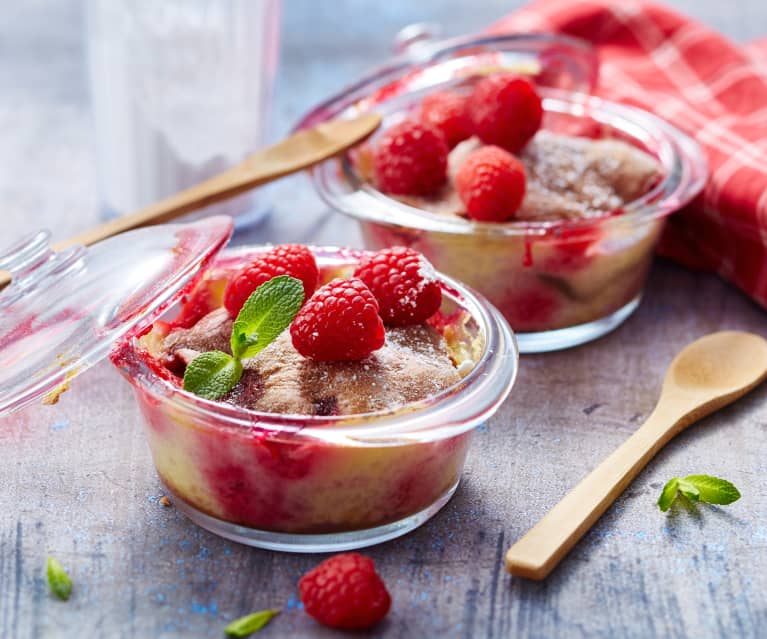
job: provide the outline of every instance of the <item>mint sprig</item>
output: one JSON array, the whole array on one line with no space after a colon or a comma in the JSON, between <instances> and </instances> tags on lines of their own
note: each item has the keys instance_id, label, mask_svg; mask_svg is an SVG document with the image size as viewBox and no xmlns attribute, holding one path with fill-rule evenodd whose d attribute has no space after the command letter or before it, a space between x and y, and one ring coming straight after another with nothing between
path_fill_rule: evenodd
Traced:
<instances>
[{"instance_id":1,"label":"mint sprig","mask_svg":"<svg viewBox=\"0 0 767 639\"><path fill-rule=\"evenodd\" d=\"M739 499L741 495L737 488L729 481L708 475L690 475L683 478L674 477L666 483L657 502L659 509L664 512L668 511L672 504L680 493L693 502L702 502L720 505L727 505Z\"/></svg>"},{"instance_id":2,"label":"mint sprig","mask_svg":"<svg viewBox=\"0 0 767 639\"><path fill-rule=\"evenodd\" d=\"M237 384L242 374L242 366L241 361L222 351L209 351L200 354L190 363L185 372L183 380L184 389L204 398L214 400L224 396Z\"/></svg>"},{"instance_id":3,"label":"mint sprig","mask_svg":"<svg viewBox=\"0 0 767 639\"><path fill-rule=\"evenodd\" d=\"M206 399L218 400L232 390L242 376L242 360L256 355L278 337L290 324L303 303L304 291L302 281L285 275L275 277L258 287L247 299L234 321L230 341L232 355L219 351L210 351L199 354L187 367L182 381L184 389Z\"/></svg>"},{"instance_id":4,"label":"mint sprig","mask_svg":"<svg viewBox=\"0 0 767 639\"><path fill-rule=\"evenodd\" d=\"M72 581L67 573L58 561L54 558L49 556L46 564L48 584L51 590L58 598L65 601L69 599L72 588Z\"/></svg>"},{"instance_id":5,"label":"mint sprig","mask_svg":"<svg viewBox=\"0 0 767 639\"><path fill-rule=\"evenodd\" d=\"M270 610L265 610L257 612L244 616L233 621L225 627L224 631L227 636L232 637L241 638L246 637L260 630L269 623L273 617L279 614L279 610L274 609Z\"/></svg>"},{"instance_id":6,"label":"mint sprig","mask_svg":"<svg viewBox=\"0 0 767 639\"><path fill-rule=\"evenodd\" d=\"M287 276L277 276L256 289L243 306L234 322L231 339L232 355L244 359L254 356L280 335L291 322L300 309L304 299L304 289L300 280Z\"/></svg>"},{"instance_id":7,"label":"mint sprig","mask_svg":"<svg viewBox=\"0 0 767 639\"><path fill-rule=\"evenodd\" d=\"M733 484L726 480L706 475L690 475L685 478L686 481L692 483L699 492L699 500L703 502L720 505L726 505L738 500L741 496L740 492Z\"/></svg>"},{"instance_id":8,"label":"mint sprig","mask_svg":"<svg viewBox=\"0 0 767 639\"><path fill-rule=\"evenodd\" d=\"M666 483L657 502L659 509L663 512L667 511L675 500L678 494L678 485L679 481L677 477L674 477Z\"/></svg>"}]
</instances>

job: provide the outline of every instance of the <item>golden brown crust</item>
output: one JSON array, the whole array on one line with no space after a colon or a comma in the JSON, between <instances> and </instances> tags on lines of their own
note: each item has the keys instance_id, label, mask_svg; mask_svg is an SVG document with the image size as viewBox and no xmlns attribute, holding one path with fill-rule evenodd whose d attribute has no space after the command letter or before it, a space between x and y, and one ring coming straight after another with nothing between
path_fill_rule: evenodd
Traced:
<instances>
[{"instance_id":1,"label":"golden brown crust","mask_svg":"<svg viewBox=\"0 0 767 639\"><path fill-rule=\"evenodd\" d=\"M362 361L346 362L315 362L300 355L294 348L287 330L258 355L243 362L244 372L240 384L223 400L243 407L264 412L301 414L356 414L401 407L410 402L422 400L447 388L459 380L459 375L450 358L444 338L429 325L388 329L384 347ZM164 339L162 356L169 358L177 357L188 364L199 352L207 350L229 351L229 338L232 323L225 309L219 309L207 315L190 329L175 329Z\"/></svg>"}]
</instances>

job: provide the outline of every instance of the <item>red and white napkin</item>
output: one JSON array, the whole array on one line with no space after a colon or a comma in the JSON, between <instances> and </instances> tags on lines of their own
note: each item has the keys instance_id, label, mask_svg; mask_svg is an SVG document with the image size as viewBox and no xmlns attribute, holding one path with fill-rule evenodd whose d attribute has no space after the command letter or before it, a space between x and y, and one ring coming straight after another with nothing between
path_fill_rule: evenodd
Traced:
<instances>
[{"instance_id":1,"label":"red and white napkin","mask_svg":"<svg viewBox=\"0 0 767 639\"><path fill-rule=\"evenodd\" d=\"M599 96L645 108L670 121L696 139L706 152L711 173L703 194L682 211L671 216L658 252L686 265L715 272L736 285L763 306L767 307L767 39L748 46L736 45L718 33L693 20L660 5L639 0L615 1L538 0L492 25L491 32L557 32L585 39L594 45L600 58L600 76L596 92Z\"/></svg>"}]
</instances>

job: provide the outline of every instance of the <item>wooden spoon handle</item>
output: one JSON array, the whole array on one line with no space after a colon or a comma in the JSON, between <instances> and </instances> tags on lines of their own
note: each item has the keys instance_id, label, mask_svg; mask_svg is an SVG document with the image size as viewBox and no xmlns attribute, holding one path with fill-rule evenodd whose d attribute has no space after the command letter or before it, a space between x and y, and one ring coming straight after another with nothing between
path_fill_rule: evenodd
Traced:
<instances>
[{"instance_id":1,"label":"wooden spoon handle","mask_svg":"<svg viewBox=\"0 0 767 639\"><path fill-rule=\"evenodd\" d=\"M509 549L506 555L506 569L512 574L536 580L544 579L592 526L654 456L678 431L670 427L668 416L659 406L640 428L557 504L546 516Z\"/></svg>"},{"instance_id":2,"label":"wooden spoon handle","mask_svg":"<svg viewBox=\"0 0 767 639\"><path fill-rule=\"evenodd\" d=\"M90 245L119 233L144 226L167 222L181 215L236 195L284 176L307 168L339 153L369 136L380 125L381 117L374 113L367 113L353 119L328 121L310 129L300 131L272 146L257 152L241 163L209 179L138 211L118 217L61 242L54 244L53 249L59 251L74 245ZM8 274L0 271L0 289L11 280Z\"/></svg>"},{"instance_id":3,"label":"wooden spoon handle","mask_svg":"<svg viewBox=\"0 0 767 639\"><path fill-rule=\"evenodd\" d=\"M256 187L307 168L343 151L371 134L381 122L379 114L369 113L353 119L343 120L333 120L296 133L276 144L253 154L241 163L198 184L131 214L123 215L73 237L54 245L54 250L61 250L73 245L89 245L125 231L143 226L167 222L181 215L237 195Z\"/></svg>"}]
</instances>

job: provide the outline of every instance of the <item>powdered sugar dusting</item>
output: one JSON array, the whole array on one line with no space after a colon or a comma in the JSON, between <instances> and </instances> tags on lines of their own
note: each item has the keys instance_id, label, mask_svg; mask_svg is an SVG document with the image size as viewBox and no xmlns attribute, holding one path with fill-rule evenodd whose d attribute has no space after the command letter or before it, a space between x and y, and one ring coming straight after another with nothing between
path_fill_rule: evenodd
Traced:
<instances>
[{"instance_id":1,"label":"powdered sugar dusting","mask_svg":"<svg viewBox=\"0 0 767 639\"><path fill-rule=\"evenodd\" d=\"M652 157L623 141L612 139L593 139L560 135L540 130L519 156L525 167L527 178L526 196L514 219L534 221L589 218L604 215L640 197L648 191L659 175L660 167ZM436 197L399 197L402 201L437 214L465 216L465 209L453 185L455 173L471 152L482 146L478 138L469 138L455 147L449 155L449 182Z\"/></svg>"},{"instance_id":2,"label":"powdered sugar dusting","mask_svg":"<svg viewBox=\"0 0 767 639\"><path fill-rule=\"evenodd\" d=\"M384 347L362 361L346 362L315 362L301 356L294 348L287 330L259 354L243 362L244 372L240 382L224 401L255 410L278 413L325 414L331 408L339 414L353 414L400 407L412 402L424 399L447 388L459 380L464 371L458 371L452 362L445 340L439 332L427 325L388 328ZM231 323L225 308L211 313L190 329L175 329L165 339L163 349L165 357L178 357L187 363L200 351L216 349L228 352ZM433 270L424 259L423 269L428 278Z\"/></svg>"}]
</instances>

